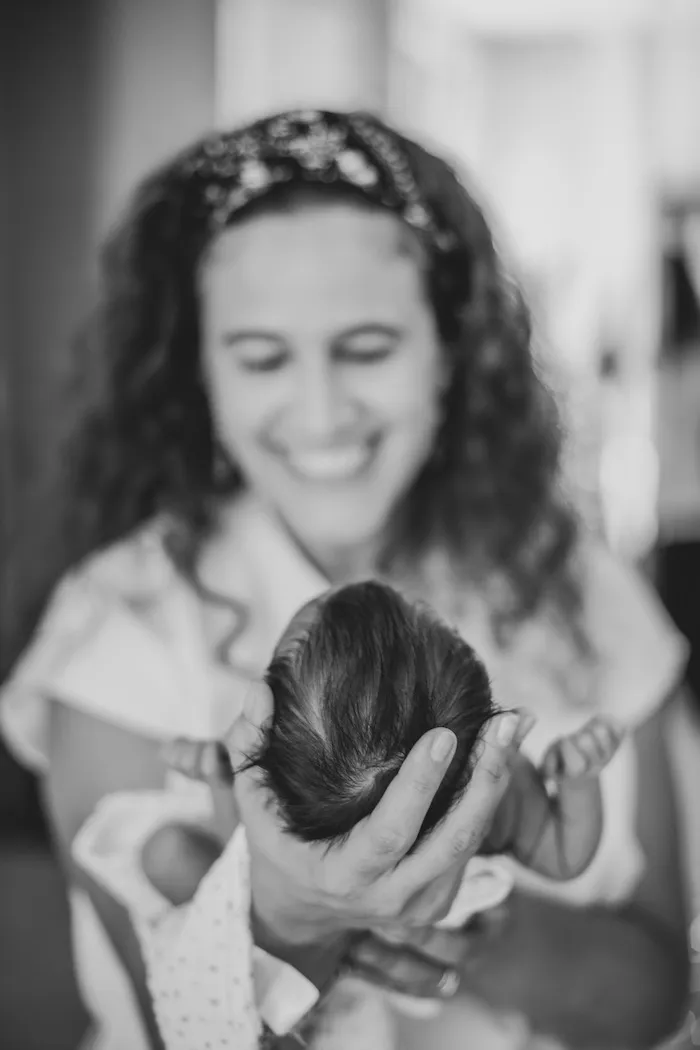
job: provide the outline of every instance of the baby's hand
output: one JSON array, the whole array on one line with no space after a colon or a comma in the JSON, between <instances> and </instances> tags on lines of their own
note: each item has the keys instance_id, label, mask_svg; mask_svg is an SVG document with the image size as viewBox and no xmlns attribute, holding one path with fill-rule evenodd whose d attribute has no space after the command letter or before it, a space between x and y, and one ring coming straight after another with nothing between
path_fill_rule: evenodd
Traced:
<instances>
[{"instance_id":1,"label":"baby's hand","mask_svg":"<svg viewBox=\"0 0 700 1050\"><path fill-rule=\"evenodd\" d=\"M216 741L195 741L184 739L177 739L166 744L163 750L164 761L172 769L191 779L206 781L207 783L230 786L233 782L233 773L228 754L223 744Z\"/></svg>"},{"instance_id":2,"label":"baby's hand","mask_svg":"<svg viewBox=\"0 0 700 1050\"><path fill-rule=\"evenodd\" d=\"M580 729L573 733L554 742L547 751L541 764L541 771L546 780L556 780L590 778L598 777L603 769L615 755L623 738L624 733L620 726L610 719L597 716L593 718Z\"/></svg>"}]
</instances>

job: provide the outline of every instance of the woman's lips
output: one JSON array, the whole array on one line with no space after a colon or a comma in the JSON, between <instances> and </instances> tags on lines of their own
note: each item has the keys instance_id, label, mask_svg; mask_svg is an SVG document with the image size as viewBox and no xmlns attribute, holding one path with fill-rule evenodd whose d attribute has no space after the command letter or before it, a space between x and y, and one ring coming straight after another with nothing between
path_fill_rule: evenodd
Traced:
<instances>
[{"instance_id":1,"label":"woman's lips","mask_svg":"<svg viewBox=\"0 0 700 1050\"><path fill-rule=\"evenodd\" d=\"M293 473L304 481L319 482L341 482L355 479L367 470L375 457L378 442L374 440L351 444L335 448L324 448L295 451L287 450L284 454L285 461Z\"/></svg>"}]
</instances>

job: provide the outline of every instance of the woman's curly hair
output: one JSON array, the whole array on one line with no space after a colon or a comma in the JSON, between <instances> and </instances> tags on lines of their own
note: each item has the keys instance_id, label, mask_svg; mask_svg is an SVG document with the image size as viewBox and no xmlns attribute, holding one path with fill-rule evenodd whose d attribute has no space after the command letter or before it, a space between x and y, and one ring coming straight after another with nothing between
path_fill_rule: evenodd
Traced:
<instances>
[{"instance_id":1,"label":"woman's curly hair","mask_svg":"<svg viewBox=\"0 0 700 1050\"><path fill-rule=\"evenodd\" d=\"M564 610L569 622L578 600L572 554L576 541L576 517L562 497L559 474L561 430L554 400L532 361L530 316L518 291L505 274L483 212L447 164L408 139L390 131L408 159L414 179L442 226L453 231L457 242L448 252L428 251L427 286L451 370L442 425L433 455L397 512L385 561L413 565L428 548L438 544L447 550L459 581L492 575L509 584L493 619L500 626L518 622L546 601ZM82 554L116 541L157 513L169 512L193 553L212 523L217 500L214 432L200 365L197 269L210 237L193 203L181 156L148 178L137 190L129 213L107 243L103 259L104 294L87 343L103 374L99 396L79 428L72 458L73 516L70 533ZM349 191L333 184L318 191L330 194ZM234 475L227 491L232 492L242 481ZM266 197L251 207L275 206Z\"/></svg>"}]
</instances>

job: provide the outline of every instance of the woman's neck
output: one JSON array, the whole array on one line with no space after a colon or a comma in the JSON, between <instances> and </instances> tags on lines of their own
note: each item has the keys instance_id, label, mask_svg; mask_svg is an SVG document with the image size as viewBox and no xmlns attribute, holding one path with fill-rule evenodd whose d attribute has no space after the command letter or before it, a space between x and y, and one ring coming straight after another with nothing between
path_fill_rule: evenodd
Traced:
<instances>
[{"instance_id":1,"label":"woman's neck","mask_svg":"<svg viewBox=\"0 0 700 1050\"><path fill-rule=\"evenodd\" d=\"M263 508L265 513L287 537L290 543L298 552L300 557L332 586L348 583L376 575L381 546L379 538L352 545L337 546L305 542L277 511L267 503L259 502L255 495L248 493L246 497ZM219 566L225 562L225 552L235 533L234 519L240 505L240 496L228 505L221 508L218 514L216 527L208 545L208 553Z\"/></svg>"},{"instance_id":2,"label":"woman's neck","mask_svg":"<svg viewBox=\"0 0 700 1050\"><path fill-rule=\"evenodd\" d=\"M313 549L302 540L282 519L278 518L281 526L305 559L333 586L349 583L376 575L379 544L373 541L350 546L338 547L319 545L314 544Z\"/></svg>"}]
</instances>

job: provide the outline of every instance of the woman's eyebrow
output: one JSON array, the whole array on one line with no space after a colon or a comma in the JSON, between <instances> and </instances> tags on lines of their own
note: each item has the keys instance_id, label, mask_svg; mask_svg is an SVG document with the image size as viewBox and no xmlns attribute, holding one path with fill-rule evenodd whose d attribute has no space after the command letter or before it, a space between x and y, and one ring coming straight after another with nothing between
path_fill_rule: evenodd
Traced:
<instances>
[{"instance_id":1,"label":"woman's eyebrow","mask_svg":"<svg viewBox=\"0 0 700 1050\"><path fill-rule=\"evenodd\" d=\"M343 339L360 335L369 334L383 334L395 338L400 338L404 330L400 325L384 322L367 322L349 327L342 330L339 334L338 338Z\"/></svg>"},{"instance_id":2,"label":"woman's eyebrow","mask_svg":"<svg viewBox=\"0 0 700 1050\"><path fill-rule=\"evenodd\" d=\"M249 341L261 341L279 343L283 342L282 337L278 334L271 331L260 329L244 329L240 330L228 330L223 332L221 338L223 343L228 347L232 347L239 343Z\"/></svg>"}]
</instances>

